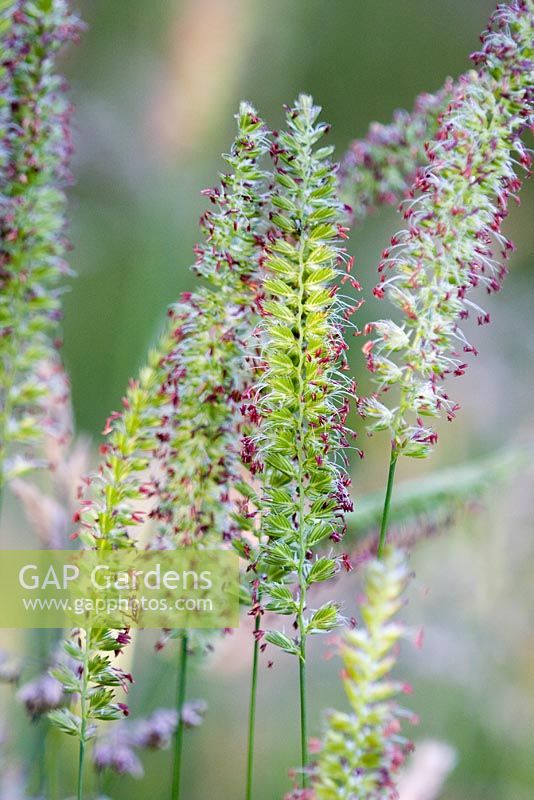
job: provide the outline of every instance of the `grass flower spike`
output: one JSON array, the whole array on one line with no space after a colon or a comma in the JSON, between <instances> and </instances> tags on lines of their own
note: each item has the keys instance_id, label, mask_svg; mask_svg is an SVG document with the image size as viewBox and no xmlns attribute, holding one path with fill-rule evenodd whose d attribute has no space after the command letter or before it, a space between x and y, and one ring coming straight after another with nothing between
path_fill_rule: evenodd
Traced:
<instances>
[{"instance_id":1,"label":"grass flower spike","mask_svg":"<svg viewBox=\"0 0 534 800\"><path fill-rule=\"evenodd\" d=\"M69 122L70 108L64 96L64 82L55 72L56 55L66 42L76 39L80 24L63 0L38 0L32 3L18 1L0 6L0 26L2 53L0 74L0 290L0 483L38 463L36 459L46 423L46 400L55 387L49 380L51 364L57 364L58 322L61 316L60 295L65 277L70 271L65 258L67 246L65 235L65 188L71 180L68 167L71 151Z\"/></svg>"},{"instance_id":2,"label":"grass flower spike","mask_svg":"<svg viewBox=\"0 0 534 800\"><path fill-rule=\"evenodd\" d=\"M423 93L417 97L412 111L398 110L394 113L392 122L386 125L374 122L370 127L366 137L352 141L341 163L340 174L340 191L343 198L351 207L354 218L361 221L373 208L383 205L395 205L409 192L418 168L427 161L424 143L435 136L438 125L438 116L444 110L452 95L453 86L450 80L435 94Z\"/></svg>"},{"instance_id":3,"label":"grass flower spike","mask_svg":"<svg viewBox=\"0 0 534 800\"><path fill-rule=\"evenodd\" d=\"M156 455L159 474L153 478L153 491L157 499L151 516L159 521L159 531L153 546L219 547L240 533L239 518L234 501L239 475L239 450L236 446L240 399L249 381L245 358L248 337L257 314L257 275L263 254L265 233L268 223L264 206L268 180L259 163L269 146L263 123L249 103L242 103L236 118L238 131L230 152L224 158L233 171L222 176L220 186L204 191L214 207L204 213L200 221L206 240L196 247L197 260L193 270L208 281L208 286L185 296L171 310L173 344L164 360L162 395L165 401ZM177 707L179 721L175 741L173 796L177 800L180 793L181 755L184 725L183 710L191 637L188 631L180 631Z\"/></svg>"},{"instance_id":4,"label":"grass flower spike","mask_svg":"<svg viewBox=\"0 0 534 800\"><path fill-rule=\"evenodd\" d=\"M105 426L100 469L87 478L75 518L78 539L87 547L101 550L136 547L135 530L150 517L160 524L153 546L212 546L230 537L230 485L236 477L231 464L236 463L234 417L245 377L242 335L253 313L257 288L254 279L263 245L260 220L266 181L255 160L268 152L263 126L250 105L243 103L238 116L238 135L227 160L235 172L222 178L221 188L207 191L219 212L206 212L202 219L207 243L197 247L197 269L212 285L186 296L170 310L165 330L137 379L131 381L123 401L123 411L112 413ZM127 687L127 679L105 654L104 682L99 684L100 672L91 669L94 658L98 660L101 641L115 643L111 650L119 652L129 639L125 632L98 629L73 636L64 647L77 664L65 668L59 677L66 691L81 682L87 687L78 716L66 709L51 717L65 732L79 736L82 748L92 735L93 695L103 700L98 707L98 719L115 719L126 711L126 705L115 702L115 690Z\"/></svg>"},{"instance_id":5,"label":"grass flower spike","mask_svg":"<svg viewBox=\"0 0 534 800\"><path fill-rule=\"evenodd\" d=\"M161 398L162 360L171 347L167 330L161 337L158 347L150 352L147 365L141 370L138 380L131 381L123 402L123 412L111 414L104 431L107 441L101 447L103 458L98 471L85 479L85 495L80 498L80 507L73 518L78 526L77 536L86 547L99 550L130 548L137 546L131 532L144 521L142 506L146 499L146 484L149 460L157 446L160 418L157 412ZM61 731L78 739L80 751L77 796L79 800L83 797L85 754L88 742L95 737L97 721L112 721L128 715L128 706L116 698L117 690L127 691L133 677L112 662L130 641L129 631L90 626L85 630L74 631L64 644L66 659L52 674L62 684L64 692L78 698L77 709L63 708L50 713L50 719Z\"/></svg>"},{"instance_id":6,"label":"grass flower spike","mask_svg":"<svg viewBox=\"0 0 534 800\"><path fill-rule=\"evenodd\" d=\"M315 800L373 800L378 797L391 800L398 797L395 788L394 776L411 748L411 744L401 733L402 718L414 716L398 705L397 696L409 688L389 676L396 660L393 652L406 631L394 618L403 603L401 598L409 577L406 559L403 553L388 547L381 560L373 559L366 564L364 578L364 599L361 611L363 625L345 632L341 653L343 661L343 684L352 709L350 713L334 711L330 713L326 732L315 769Z\"/></svg>"},{"instance_id":7,"label":"grass flower spike","mask_svg":"<svg viewBox=\"0 0 534 800\"><path fill-rule=\"evenodd\" d=\"M272 578L263 585L269 610L295 617L298 634L295 639L275 630L267 634L267 641L298 657L300 665L301 701L302 765L307 765L306 734L305 668L307 635L334 628L338 620L337 606L331 602L310 613L307 604L307 591L312 584L332 578L338 567L335 558L316 558L312 555L318 543L341 538L344 512L353 508L348 493L349 482L341 450L349 444L350 434L345 425L351 391L350 381L343 375L345 347L342 331L351 311L337 296L338 267L345 257L339 243L344 236L343 209L336 196L336 174L328 159L331 147L314 148L328 128L317 120L320 111L308 96L300 96L294 108L287 109L287 132L275 135L272 152L277 167L272 219L276 234L269 243L265 267L263 313L258 332L258 376L247 413L259 423L255 433L243 440L243 459L262 484L257 503L261 517L262 546L259 571L265 570ZM288 586L294 581L298 586L295 598Z\"/></svg>"},{"instance_id":8,"label":"grass flower spike","mask_svg":"<svg viewBox=\"0 0 534 800\"><path fill-rule=\"evenodd\" d=\"M447 111L442 115L436 139L426 147L431 166L420 171L414 187L420 192L403 213L410 226L394 236L379 268L381 280L375 291L376 297L386 297L403 312L403 324L383 319L367 327L376 337L364 346L369 365L381 390L398 387L397 405L389 409L376 396L365 406L373 428L389 430L395 453L424 458L437 438L436 433L422 423L422 417L444 414L452 420L458 408L440 383L448 375L463 375L465 353L476 352L459 327L459 322L474 311L481 326L490 318L468 298L473 288L480 286L491 292L499 291L506 270L495 258L494 248L501 248L504 259L513 245L500 233L510 197L515 197L521 185L514 166L519 162L528 169L532 161L519 137L532 120L532 103L534 11L532 0L517 0L508 6L499 6L486 33L482 36L483 49L472 57L480 71L467 73L460 81Z\"/></svg>"},{"instance_id":9,"label":"grass flower spike","mask_svg":"<svg viewBox=\"0 0 534 800\"><path fill-rule=\"evenodd\" d=\"M103 432L107 439L99 450L103 456L98 471L86 479L79 510L73 519L78 525L78 537L86 547L98 549L115 549L135 546L134 531L145 520L144 505L150 492L149 475L149 464L159 444L158 436L161 427L160 408L166 402L161 389L164 376L163 363L173 344L173 328L164 330L156 347L149 352L147 364L142 368L137 379L130 381L123 403L123 412L113 412L108 419Z\"/></svg>"},{"instance_id":10,"label":"grass flower spike","mask_svg":"<svg viewBox=\"0 0 534 800\"><path fill-rule=\"evenodd\" d=\"M174 344L165 361L166 374L163 388L166 399L166 409L160 434L161 444L158 455L163 477L156 482L160 500L153 515L160 519L162 532L173 545L205 545L208 538L212 543L231 539L237 529L231 518L230 486L236 483L239 451L235 444L239 402L248 380L244 355L256 311L257 275L263 252L266 225L264 209L267 177L258 164L269 147L263 123L249 104L242 103L237 117L238 132L230 153L224 157L232 171L222 176L220 186L205 191L213 206L202 215L201 225L207 239L196 247L197 260L194 270L208 281L209 286L186 296L171 309Z\"/></svg>"},{"instance_id":11,"label":"grass flower spike","mask_svg":"<svg viewBox=\"0 0 534 800\"><path fill-rule=\"evenodd\" d=\"M66 659L51 671L51 675L59 682L66 694L77 698L78 705L75 711L68 707L61 708L50 712L49 717L50 721L65 734L76 737L79 742L79 760L77 800L81 800L83 796L85 753L88 742L95 737L98 721L110 721L120 719L129 714L127 704L115 701L115 691L120 688L126 691L132 682L132 675L113 665L112 658L120 653L130 640L128 631L113 631L103 628L92 627L75 633L64 644Z\"/></svg>"}]
</instances>

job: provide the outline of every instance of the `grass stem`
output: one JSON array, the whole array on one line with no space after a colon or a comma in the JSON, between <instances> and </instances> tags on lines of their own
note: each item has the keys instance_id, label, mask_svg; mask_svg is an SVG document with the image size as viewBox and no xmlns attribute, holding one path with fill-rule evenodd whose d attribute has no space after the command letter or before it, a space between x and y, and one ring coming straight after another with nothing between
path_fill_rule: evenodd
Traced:
<instances>
[{"instance_id":1,"label":"grass stem","mask_svg":"<svg viewBox=\"0 0 534 800\"><path fill-rule=\"evenodd\" d=\"M379 540L377 552L377 557L382 559L384 548L386 543L391 502L395 475L395 471L398 455L395 449L394 445L392 445L387 484L381 523Z\"/></svg>"},{"instance_id":2,"label":"grass stem","mask_svg":"<svg viewBox=\"0 0 534 800\"><path fill-rule=\"evenodd\" d=\"M261 616L258 610L255 620L254 631L255 635L254 638L252 668L248 732L247 766L246 785L246 800L252 800L253 792L254 745L255 739L255 727L257 692L257 686L259 655L259 640L257 635L260 628L261 620Z\"/></svg>"},{"instance_id":3,"label":"grass stem","mask_svg":"<svg viewBox=\"0 0 534 800\"><path fill-rule=\"evenodd\" d=\"M182 764L183 739L184 731L183 707L185 702L188 659L188 638L186 633L184 632L181 639L181 646L179 650L178 681L176 696L176 709L178 716L178 720L174 743L174 752L173 771L171 800L180 800Z\"/></svg>"},{"instance_id":4,"label":"grass stem","mask_svg":"<svg viewBox=\"0 0 534 800\"><path fill-rule=\"evenodd\" d=\"M302 770L301 785L303 789L307 786L308 747L307 740L307 708L306 685L306 638L304 637L301 643L301 653L299 659L299 683L300 705L300 722L301 744L301 766Z\"/></svg>"},{"instance_id":5,"label":"grass stem","mask_svg":"<svg viewBox=\"0 0 534 800\"><path fill-rule=\"evenodd\" d=\"M80 712L81 722L79 752L77 789L77 800L83 800L84 772L87 731L87 700L88 680L89 658L89 642L91 636L89 628L85 631L84 654L82 680L82 684L80 698Z\"/></svg>"},{"instance_id":6,"label":"grass stem","mask_svg":"<svg viewBox=\"0 0 534 800\"><path fill-rule=\"evenodd\" d=\"M77 786L77 800L83 800L83 780L84 772L85 750L85 740L81 737L79 747L78 777Z\"/></svg>"}]
</instances>

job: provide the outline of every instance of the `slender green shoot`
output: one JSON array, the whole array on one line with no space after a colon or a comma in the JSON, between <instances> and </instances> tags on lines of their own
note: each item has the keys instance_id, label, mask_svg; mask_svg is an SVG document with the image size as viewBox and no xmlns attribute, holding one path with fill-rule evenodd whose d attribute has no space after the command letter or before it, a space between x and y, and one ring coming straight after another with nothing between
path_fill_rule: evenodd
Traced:
<instances>
[{"instance_id":1,"label":"slender green shoot","mask_svg":"<svg viewBox=\"0 0 534 800\"><path fill-rule=\"evenodd\" d=\"M184 730L183 707L185 702L188 660L188 637L185 631L181 638L181 645L179 649L178 682L176 697L176 708L178 716L178 722L175 736L171 800L180 800L182 767L183 740Z\"/></svg>"},{"instance_id":2,"label":"slender green shoot","mask_svg":"<svg viewBox=\"0 0 534 800\"><path fill-rule=\"evenodd\" d=\"M254 639L251 682L251 688L249 710L248 733L247 762L246 787L246 800L252 800L253 794L254 747L255 739L255 730L257 695L258 673L259 657L259 640L258 635L260 628L261 620L261 616L258 612L255 619L254 632Z\"/></svg>"},{"instance_id":3,"label":"slender green shoot","mask_svg":"<svg viewBox=\"0 0 534 800\"><path fill-rule=\"evenodd\" d=\"M379 542L377 552L377 556L380 560L383 555L387 537L390 509L395 476L395 472L398 455L393 444L392 445L387 484L380 530Z\"/></svg>"}]
</instances>

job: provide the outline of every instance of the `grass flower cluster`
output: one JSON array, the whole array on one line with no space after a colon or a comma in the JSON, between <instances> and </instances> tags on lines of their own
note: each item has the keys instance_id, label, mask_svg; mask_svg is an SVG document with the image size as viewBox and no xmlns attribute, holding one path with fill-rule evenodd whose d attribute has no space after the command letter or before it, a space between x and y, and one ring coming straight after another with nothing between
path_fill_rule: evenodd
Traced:
<instances>
[{"instance_id":1,"label":"grass flower cluster","mask_svg":"<svg viewBox=\"0 0 534 800\"><path fill-rule=\"evenodd\" d=\"M208 281L207 287L184 297L171 311L173 330L172 348L166 356L163 392L166 401L159 436L161 443L158 453L162 476L155 486L160 499L153 514L161 523L161 531L174 546L201 545L207 538L212 543L230 539L238 530L232 520L231 486L236 483L240 448L236 446L238 407L248 381L243 354L256 312L257 276L264 245L267 176L258 164L269 149L264 124L250 105L243 102L237 115L237 136L226 159L231 171L221 177L220 186L203 191L213 206L203 214L201 224L206 240L195 248L197 260L193 270Z\"/></svg>"},{"instance_id":2,"label":"grass flower cluster","mask_svg":"<svg viewBox=\"0 0 534 800\"><path fill-rule=\"evenodd\" d=\"M452 80L448 80L442 89L435 94L423 93L417 97L412 111L399 110L394 113L392 121L388 124L372 123L365 138L352 141L340 165L340 184L342 197L351 207L351 212L356 220L361 220L374 208L384 205L394 205L404 198L409 191L418 168L426 163L425 143L434 137L438 126L438 118L451 98L453 90Z\"/></svg>"},{"instance_id":3,"label":"grass flower cluster","mask_svg":"<svg viewBox=\"0 0 534 800\"><path fill-rule=\"evenodd\" d=\"M113 413L107 421L100 468L86 480L86 489L75 519L79 526L77 536L86 547L103 549L136 547L134 531L149 518L159 522L151 547L212 546L229 536L230 482L236 477L230 465L237 460L232 410L241 396L241 377L239 323L248 325L255 298L254 274L262 245L259 219L263 203L264 176L255 164L265 150L263 125L250 106L243 104L238 115L238 135L227 160L234 172L223 177L220 188L206 192L220 211L205 213L202 223L207 242L197 246L196 271L208 279L213 286L186 296L170 310L166 328L137 380L130 382L121 411ZM90 697L108 685L103 706L98 709L100 719L114 719L125 708L115 702L114 689L126 687L121 673L106 656L106 669L118 678L110 684L108 671L99 685L100 674L87 673L89 699L72 725L71 711L51 718L65 730L65 714L71 731L82 738L93 713ZM102 636L115 643L124 633L99 630L66 642L67 651L81 649L84 657L80 681L97 655ZM67 692L73 677L68 668L61 677ZM187 654L187 636L183 635L184 661Z\"/></svg>"},{"instance_id":4,"label":"grass flower cluster","mask_svg":"<svg viewBox=\"0 0 534 800\"><path fill-rule=\"evenodd\" d=\"M232 171L221 177L220 185L204 191L213 206L200 219L205 241L195 247L197 259L193 270L205 279L208 285L195 293L188 293L171 310L171 346L162 362L164 370L160 394L163 403L155 457L157 472L153 477L151 493L156 497L150 516L158 522L158 531L151 544L156 547L219 547L239 534L241 517L235 501L239 483L238 408L249 381L244 354L257 311L257 275L262 257L268 221L265 216L267 176L259 166L269 147L263 122L249 104L242 102L237 117L237 137L225 159ZM177 697L178 728L176 733L173 782L175 798L180 794L181 757L184 722L182 711L186 698L187 665L192 642L190 631L174 632L180 640Z\"/></svg>"},{"instance_id":5,"label":"grass flower cluster","mask_svg":"<svg viewBox=\"0 0 534 800\"><path fill-rule=\"evenodd\" d=\"M406 635L405 628L394 619L402 605L402 596L409 578L409 571L404 553L388 546L381 560L372 559L364 567L364 600L361 608L362 624L346 631L341 649L343 665L342 679L352 712L331 712L315 769L314 787L316 800L368 800L375 797L394 800L397 796L395 785L395 777L412 745L401 733L402 719L413 716L398 704L397 696L409 688L390 676L396 660L395 650L401 638Z\"/></svg>"},{"instance_id":6,"label":"grass flower cluster","mask_svg":"<svg viewBox=\"0 0 534 800\"><path fill-rule=\"evenodd\" d=\"M489 315L470 300L472 290L479 286L490 292L499 291L506 268L494 257L497 248L505 259L513 246L500 231L511 198L515 197L521 185L515 169L518 162L528 169L532 161L519 137L532 121L533 35L533 4L528 0L499 8L482 40L482 50L472 57L480 69L464 75L445 113L441 116L435 140L426 147L430 166L420 170L414 186L416 195L403 212L409 226L395 235L380 267L381 278L374 295L386 298L402 312L402 324L386 319L370 324L367 332L375 336L365 344L368 365L375 376L379 391L397 389L393 407L388 407L375 396L366 403L366 411L371 420L371 430L389 430L396 454L425 457L438 436L422 419L443 414L452 420L458 408L441 383L447 375L462 375L466 368L465 353L477 353L460 328L459 321L474 313L480 326L489 321Z\"/></svg>"},{"instance_id":7,"label":"grass flower cluster","mask_svg":"<svg viewBox=\"0 0 534 800\"><path fill-rule=\"evenodd\" d=\"M0 11L3 50L0 71L0 239L0 484L39 463L43 431L47 429L46 400L55 390L53 365L58 365L58 322L61 316L60 294L70 270L66 261L65 214L65 188L70 183L69 163L71 151L70 132L70 107L64 93L63 79L56 73L56 57L66 42L77 39L79 23L63 0L41 0L31 3L20 1L2 4Z\"/></svg>"},{"instance_id":8,"label":"grass flower cluster","mask_svg":"<svg viewBox=\"0 0 534 800\"><path fill-rule=\"evenodd\" d=\"M99 470L84 480L85 494L74 516L78 529L75 535L85 547L100 550L135 548L132 530L144 521L141 507L146 495L146 478L150 457L157 445L157 435L160 420L156 412L161 395L159 377L163 355L168 346L168 335L164 333L157 348L149 354L148 365L141 370L138 380L131 381L123 402L124 410L111 415L104 430L108 440L101 447L103 458ZM76 711L66 707L50 713L50 721L66 734L77 737L80 745L80 764L78 774L78 799L83 796L85 753L87 744L96 734L95 722L116 720L128 714L127 704L116 700L116 690L126 691L133 678L112 662L130 641L129 630L116 631L100 627L89 627L84 630L74 631L64 644L66 659L52 674L62 684L64 692L78 699Z\"/></svg>"},{"instance_id":9,"label":"grass flower cluster","mask_svg":"<svg viewBox=\"0 0 534 800\"><path fill-rule=\"evenodd\" d=\"M300 666L302 767L307 765L305 675L307 636L329 630L338 624L338 606L330 601L310 613L306 595L312 584L330 579L338 570L338 562L329 556L317 557L313 555L321 542L342 538L344 512L352 508L343 449L349 446L352 434L345 425L353 386L344 374L346 345L342 332L353 310L338 297L340 266L347 257L340 244L345 235L343 208L336 195L336 174L329 160L331 147L317 147L328 126L317 121L320 109L304 94L286 114L287 130L273 135L272 153L275 164L271 219L274 229L266 251L261 320L257 330L256 380L246 412L257 429L243 439L242 458L261 486L255 504L259 514L259 561L255 570L268 576L261 582L267 610L295 618L298 635L293 638L278 630L266 633L266 641L298 657ZM295 596L290 589L293 583L297 586Z\"/></svg>"},{"instance_id":10,"label":"grass flower cluster","mask_svg":"<svg viewBox=\"0 0 534 800\"><path fill-rule=\"evenodd\" d=\"M49 720L65 734L76 737L79 742L79 762L77 798L83 797L85 751L88 742L95 737L98 721L110 721L120 719L128 715L128 706L122 702L115 702L115 690L120 688L126 691L133 680L132 676L112 663L113 656L117 656L131 640L127 631L111 631L105 628L91 628L76 632L64 645L65 652L67 659L51 671L52 676L60 683L65 693L78 699L78 708L76 712L67 706L50 712Z\"/></svg>"},{"instance_id":11,"label":"grass flower cluster","mask_svg":"<svg viewBox=\"0 0 534 800\"><path fill-rule=\"evenodd\" d=\"M77 537L87 547L97 549L117 549L135 546L134 532L145 520L143 505L150 490L148 483L150 463L154 452L158 446L161 421L158 411L164 401L161 390L163 375L163 362L173 343L172 331L164 331L157 346L149 353L148 362L141 370L136 380L131 380L124 398L122 412L113 412L108 419L103 432L106 438L100 449L102 457L98 470L85 479L79 509L73 520L78 524Z\"/></svg>"}]
</instances>

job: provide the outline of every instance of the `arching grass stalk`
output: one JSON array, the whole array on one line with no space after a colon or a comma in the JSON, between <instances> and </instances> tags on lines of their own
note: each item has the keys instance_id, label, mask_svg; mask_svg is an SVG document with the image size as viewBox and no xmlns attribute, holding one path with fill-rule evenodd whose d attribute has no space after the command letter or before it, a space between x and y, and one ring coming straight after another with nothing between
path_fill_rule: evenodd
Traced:
<instances>
[{"instance_id":1,"label":"arching grass stalk","mask_svg":"<svg viewBox=\"0 0 534 800\"><path fill-rule=\"evenodd\" d=\"M174 752L171 800L180 800L181 793L182 759L184 728L185 724L184 719L183 708L185 704L189 653L188 652L188 637L185 631L181 637L179 646L178 681L176 697L177 726L174 738Z\"/></svg>"},{"instance_id":2,"label":"arching grass stalk","mask_svg":"<svg viewBox=\"0 0 534 800\"><path fill-rule=\"evenodd\" d=\"M345 255L338 242L345 236L342 207L336 196L335 168L329 163L330 147L314 148L329 127L316 121L320 111L308 96L301 96L293 108L287 109L287 131L273 136L272 154L275 166L272 222L275 230L267 247L261 318L257 333L256 381L244 412L251 426L242 442L242 460L261 485L253 504L259 512L260 548L255 554L256 573L261 574L266 610L294 617L297 636L291 638L281 631L268 631L265 640L299 659L301 767L303 787L307 784L306 644L308 635L332 629L338 622L338 608L333 602L308 613L308 589L315 583L331 578L339 568L335 557L314 558L312 549L329 538L337 542L343 533L343 513L353 508L348 495L349 480L340 451L349 444L350 433L344 425L353 385L343 375L345 345L342 330L354 308L347 307L338 296L335 280Z\"/></svg>"}]
</instances>

